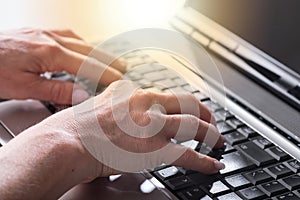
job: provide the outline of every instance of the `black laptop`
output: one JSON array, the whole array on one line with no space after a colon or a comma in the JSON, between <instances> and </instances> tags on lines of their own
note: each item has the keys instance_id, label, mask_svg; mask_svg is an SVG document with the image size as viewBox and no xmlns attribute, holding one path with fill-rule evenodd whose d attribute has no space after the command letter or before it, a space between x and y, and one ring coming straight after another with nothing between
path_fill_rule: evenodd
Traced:
<instances>
[{"instance_id":1,"label":"black laptop","mask_svg":"<svg viewBox=\"0 0 300 200\"><path fill-rule=\"evenodd\" d=\"M217 121L217 125L221 133L227 140L226 149L212 149L204 143L193 141L186 141L181 145L188 145L198 151L221 160L227 167L219 173L212 175L207 175L194 171L175 166L165 165L139 173L118 175L107 178L100 178L89 184L78 185L65 194L61 199L178 199L183 200L218 199L222 200L249 199L300 199L300 38L300 11L300 2L296 0L283 1L275 0L254 1L229 0L225 1L209 0L191 0L186 2L185 6L170 22L171 27L182 34L191 42L206 50L218 68L222 77L226 95L226 101L219 101L218 94L219 89L213 77L209 78L212 88L216 94L208 94L206 90L197 85L197 80L204 80L206 76L190 69L185 63L173 56L166 56L186 71L184 75L179 76L169 68L162 65L157 65L157 60L146 52L141 49L126 53L123 57L128 61L130 67L124 77L134 81L144 89L159 92L186 92L191 93L210 108L214 114ZM24 129L38 122L63 108L48 102L10 100L0 103L1 117L0 141L2 146ZM107 44L107 49L115 53L125 48L127 42L120 44ZM53 78L72 81L72 76L65 73L53 74Z\"/></svg>"}]
</instances>

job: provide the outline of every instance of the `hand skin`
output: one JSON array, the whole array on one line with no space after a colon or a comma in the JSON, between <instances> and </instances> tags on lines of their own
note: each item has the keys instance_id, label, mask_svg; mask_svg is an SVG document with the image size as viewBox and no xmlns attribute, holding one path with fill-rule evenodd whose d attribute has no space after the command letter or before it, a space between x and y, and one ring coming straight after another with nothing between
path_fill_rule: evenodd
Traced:
<instances>
[{"instance_id":1,"label":"hand skin","mask_svg":"<svg viewBox=\"0 0 300 200\"><path fill-rule=\"evenodd\" d=\"M113 82L104 92L93 99L95 104L93 110L96 115L89 115L90 111L82 114L87 117L85 121L81 121L76 118L74 114L74 109L85 105L85 102L74 107L69 108L49 117L40 123L26 130L0 149L0 195L2 199L10 200L11 199L57 199L69 189L77 184L84 183L91 181L98 177L104 177L121 172L105 165L94 158L82 143L78 131L92 120L91 116L95 116L106 136L110 140L119 147L131 152L147 152L155 150L169 143L171 138L173 138L179 124L183 121L192 126L196 126L197 130L196 140L202 141L206 134L208 129L211 129L210 134L216 138L215 148L223 147L225 140L218 132L215 126L215 122L211 112L192 95L181 95L180 98L184 99L187 104L192 104L198 107L201 112L197 113L188 109L181 114L179 104L175 95L169 94L162 94L152 93L141 90L136 91L130 98L124 99L118 103L113 105L109 103L112 98L114 93L118 86L118 82ZM143 126L147 125L150 119L150 115L166 121L164 128L156 136L143 138L132 137L125 133L117 126L112 113L112 109L117 109L129 102L130 111L130 115L136 124ZM203 156L191 149L174 143L172 147L175 152L185 152L171 164L188 168L210 174L215 173L224 168L224 165L213 158L207 156ZM155 104L159 104L165 108L161 113L151 113L151 107ZM102 154L109 154L110 151L103 149ZM146 131L140 135L148 134ZM106 138L101 138L101 140L106 140Z\"/></svg>"},{"instance_id":2,"label":"hand skin","mask_svg":"<svg viewBox=\"0 0 300 200\"><path fill-rule=\"evenodd\" d=\"M85 66L92 71L99 70L104 70L102 78L100 79L100 83L107 85L114 81L119 80L123 75L119 72L124 72L126 68L126 63L121 60L116 60L109 66L108 60L113 60L113 56L97 49L93 54L96 57L87 59L89 54L94 49L77 35L70 30L52 30L30 29L24 29L14 30L0 33L0 98L5 99L29 99L27 98L49 101L60 104L72 104L72 95L77 98L79 102L87 98L87 94L80 86L76 85L73 95L73 83L54 80L49 80L39 75L47 72L66 71L72 74L76 74L84 60L88 62Z\"/></svg>"}]
</instances>

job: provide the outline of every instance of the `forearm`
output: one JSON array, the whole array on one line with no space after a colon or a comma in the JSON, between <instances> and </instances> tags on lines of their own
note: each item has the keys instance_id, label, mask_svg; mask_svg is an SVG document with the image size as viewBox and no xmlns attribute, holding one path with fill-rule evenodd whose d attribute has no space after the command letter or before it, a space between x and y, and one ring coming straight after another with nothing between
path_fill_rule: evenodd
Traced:
<instances>
[{"instance_id":1,"label":"forearm","mask_svg":"<svg viewBox=\"0 0 300 200\"><path fill-rule=\"evenodd\" d=\"M18 135L16 138L0 149L0 193L1 199L56 199L73 186L83 182L89 177L88 171L84 169L91 159L82 148L77 139L71 135L59 133L41 133L37 131L43 130L43 127L34 127Z\"/></svg>"}]
</instances>

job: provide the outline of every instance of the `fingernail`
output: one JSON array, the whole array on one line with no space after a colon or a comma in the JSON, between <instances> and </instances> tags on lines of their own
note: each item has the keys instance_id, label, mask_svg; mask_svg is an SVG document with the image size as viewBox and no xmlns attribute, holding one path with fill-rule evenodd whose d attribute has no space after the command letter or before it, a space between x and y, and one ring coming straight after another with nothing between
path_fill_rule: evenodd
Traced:
<instances>
[{"instance_id":1,"label":"fingernail","mask_svg":"<svg viewBox=\"0 0 300 200\"><path fill-rule=\"evenodd\" d=\"M217 161L214 161L215 168L219 170L225 169L225 164L221 162L216 160Z\"/></svg>"},{"instance_id":2,"label":"fingernail","mask_svg":"<svg viewBox=\"0 0 300 200\"><path fill-rule=\"evenodd\" d=\"M81 89L75 89L73 92L72 96L72 100L73 104L78 104L89 98L89 95L85 90Z\"/></svg>"}]
</instances>

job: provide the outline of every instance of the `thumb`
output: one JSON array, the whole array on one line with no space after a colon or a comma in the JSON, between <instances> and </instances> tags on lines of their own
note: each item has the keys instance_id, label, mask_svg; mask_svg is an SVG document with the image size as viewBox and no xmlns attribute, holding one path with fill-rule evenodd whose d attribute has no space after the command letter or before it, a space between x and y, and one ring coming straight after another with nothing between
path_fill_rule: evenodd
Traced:
<instances>
[{"instance_id":1,"label":"thumb","mask_svg":"<svg viewBox=\"0 0 300 200\"><path fill-rule=\"evenodd\" d=\"M33 98L46 101L50 101L59 104L72 104L72 100L74 104L76 104L80 103L88 98L89 98L89 94L83 89L80 86L70 82L55 80L42 79L37 87L34 90L36 91L32 94Z\"/></svg>"}]
</instances>

